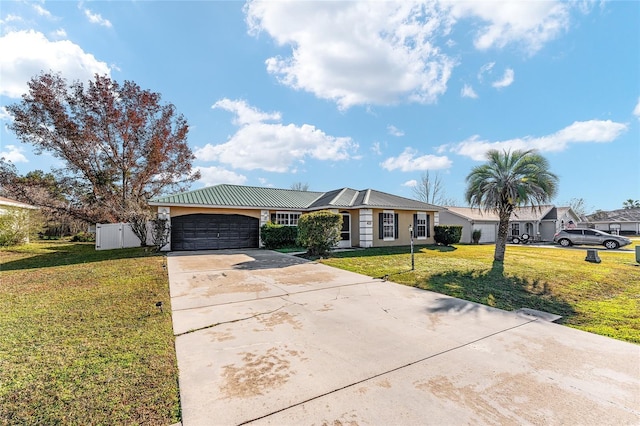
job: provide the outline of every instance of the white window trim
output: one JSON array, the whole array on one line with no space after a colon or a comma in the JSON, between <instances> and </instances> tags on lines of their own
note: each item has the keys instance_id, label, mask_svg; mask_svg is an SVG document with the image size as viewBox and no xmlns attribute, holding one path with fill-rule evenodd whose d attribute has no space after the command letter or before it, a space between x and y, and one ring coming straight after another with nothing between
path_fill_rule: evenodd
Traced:
<instances>
[{"instance_id":1,"label":"white window trim","mask_svg":"<svg viewBox=\"0 0 640 426\"><path fill-rule=\"evenodd\" d=\"M286 215L287 219L287 223L286 224L282 224L280 225L289 226L297 226L297 222L302 214L301 212L287 211L277 211L275 212L276 218L276 224L280 224L278 222L278 215ZM298 215L297 219L295 224L291 224L292 220L291 216L294 215Z\"/></svg>"},{"instance_id":2,"label":"white window trim","mask_svg":"<svg viewBox=\"0 0 640 426\"><path fill-rule=\"evenodd\" d=\"M416 236L416 239L421 240L426 240L427 238L427 216L428 216L426 212L417 212L417 220L419 221L421 217L423 217L425 222L424 225L420 225L420 226L424 226L425 229L424 236L420 236ZM418 225L416 227L415 234L417 235L417 231Z\"/></svg>"},{"instance_id":3,"label":"white window trim","mask_svg":"<svg viewBox=\"0 0 640 426\"><path fill-rule=\"evenodd\" d=\"M384 221L384 215L386 214L390 214L392 219L391 226L391 236L389 237L384 234L386 234L385 230L385 226L384 222L383 223L383 241L395 241L395 211L393 210L383 210L383 221Z\"/></svg>"}]
</instances>

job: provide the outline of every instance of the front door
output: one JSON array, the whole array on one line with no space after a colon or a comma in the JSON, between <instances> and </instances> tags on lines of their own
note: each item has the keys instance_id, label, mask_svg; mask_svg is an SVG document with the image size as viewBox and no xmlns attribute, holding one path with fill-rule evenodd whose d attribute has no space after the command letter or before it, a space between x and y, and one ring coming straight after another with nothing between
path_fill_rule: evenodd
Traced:
<instances>
[{"instance_id":1,"label":"front door","mask_svg":"<svg viewBox=\"0 0 640 426\"><path fill-rule=\"evenodd\" d=\"M351 248L351 235L350 230L351 226L350 219L350 213L342 213L342 218L341 239L338 244L338 247L343 248Z\"/></svg>"}]
</instances>

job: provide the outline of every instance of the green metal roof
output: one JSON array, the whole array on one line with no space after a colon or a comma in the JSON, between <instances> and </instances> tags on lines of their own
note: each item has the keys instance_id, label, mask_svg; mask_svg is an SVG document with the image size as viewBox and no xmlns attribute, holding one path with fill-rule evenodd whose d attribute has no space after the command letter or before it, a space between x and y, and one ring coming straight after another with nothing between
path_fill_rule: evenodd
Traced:
<instances>
[{"instance_id":1,"label":"green metal roof","mask_svg":"<svg viewBox=\"0 0 640 426\"><path fill-rule=\"evenodd\" d=\"M302 191L294 190L224 184L152 199L149 204L154 205L252 208L279 209L314 210L326 208L389 208L415 210L442 210L437 206L382 192L368 189L360 191L349 188L343 188L325 192Z\"/></svg>"}]
</instances>

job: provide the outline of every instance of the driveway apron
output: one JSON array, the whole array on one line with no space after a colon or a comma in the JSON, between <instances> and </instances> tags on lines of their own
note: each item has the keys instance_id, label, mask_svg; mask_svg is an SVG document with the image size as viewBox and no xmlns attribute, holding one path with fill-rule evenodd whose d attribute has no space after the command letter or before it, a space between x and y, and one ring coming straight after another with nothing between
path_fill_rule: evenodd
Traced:
<instances>
[{"instance_id":1,"label":"driveway apron","mask_svg":"<svg viewBox=\"0 0 640 426\"><path fill-rule=\"evenodd\" d=\"M178 364L183 426L257 424L353 425L476 424L581 424L606 425L640 424L640 346L576 330L521 313L508 312L358 274L274 252L259 249L247 250L169 253L168 264L172 311Z\"/></svg>"}]
</instances>

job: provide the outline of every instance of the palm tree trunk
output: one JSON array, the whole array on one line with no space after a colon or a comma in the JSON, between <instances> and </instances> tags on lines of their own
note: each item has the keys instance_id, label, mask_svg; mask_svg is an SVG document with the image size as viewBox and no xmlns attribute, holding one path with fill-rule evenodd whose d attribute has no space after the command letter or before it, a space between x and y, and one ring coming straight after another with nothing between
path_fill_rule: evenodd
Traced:
<instances>
[{"instance_id":1,"label":"palm tree trunk","mask_svg":"<svg viewBox=\"0 0 640 426\"><path fill-rule=\"evenodd\" d=\"M494 255L494 260L500 262L504 261L506 246L507 239L508 235L508 228L510 213L509 213L500 210L499 215L500 220L499 221L498 233L496 243Z\"/></svg>"}]
</instances>

